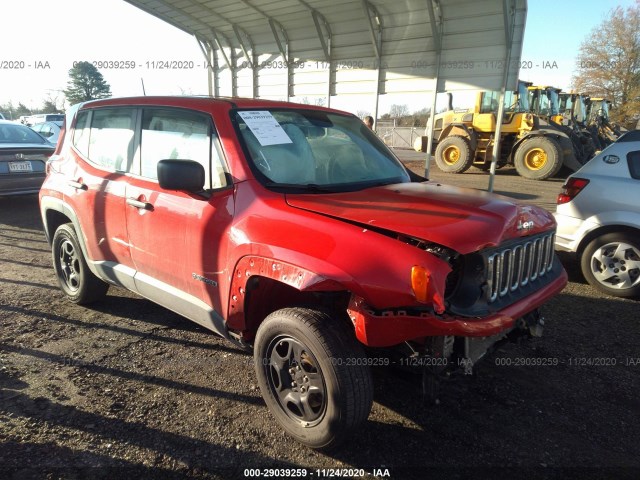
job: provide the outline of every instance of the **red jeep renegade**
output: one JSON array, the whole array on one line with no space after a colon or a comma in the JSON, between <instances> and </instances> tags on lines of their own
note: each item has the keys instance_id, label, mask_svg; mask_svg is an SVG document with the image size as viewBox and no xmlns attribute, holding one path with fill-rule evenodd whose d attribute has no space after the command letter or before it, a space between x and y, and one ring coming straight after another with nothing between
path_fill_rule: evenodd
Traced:
<instances>
[{"instance_id":1,"label":"red jeep renegade","mask_svg":"<svg viewBox=\"0 0 640 480\"><path fill-rule=\"evenodd\" d=\"M484 192L428 182L405 169L390 150L355 116L330 109L259 100L176 97L142 97L92 101L71 108L40 194L42 218L52 248L54 268L63 292L73 301L83 305L102 298L111 284L129 289L229 339L253 348L256 374L265 401L279 424L301 443L320 450L334 447L368 416L372 403L371 356L367 356L363 347L383 347L409 364L425 365L425 377L461 365L467 370L491 348L508 337L542 334L542 320L536 309L566 285L566 275L554 252L555 219L547 211Z\"/></svg>"}]
</instances>

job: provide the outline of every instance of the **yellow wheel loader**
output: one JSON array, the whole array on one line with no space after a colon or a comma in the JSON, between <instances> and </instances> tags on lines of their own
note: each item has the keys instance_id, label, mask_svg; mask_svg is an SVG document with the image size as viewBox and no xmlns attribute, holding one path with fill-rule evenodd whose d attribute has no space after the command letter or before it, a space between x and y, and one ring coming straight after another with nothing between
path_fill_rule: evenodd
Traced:
<instances>
[{"instance_id":1,"label":"yellow wheel loader","mask_svg":"<svg viewBox=\"0 0 640 480\"><path fill-rule=\"evenodd\" d=\"M565 165L574 171L581 167L586 158L577 158L570 133L550 121L545 120L530 112L528 88L532 83L519 81L517 91L506 93L501 133L500 154L497 163L498 167L513 164L522 177L538 180L543 180L553 176ZM452 108L451 96L448 110L433 117L429 122L435 121L433 138L435 162L442 171L461 174L472 166L488 171L492 160L492 151L495 139L496 121L500 91L482 91L477 94L474 107L462 110ZM427 137L418 137L414 147L417 151L426 151ZM430 134L430 122L425 133Z\"/></svg>"},{"instance_id":2,"label":"yellow wheel loader","mask_svg":"<svg viewBox=\"0 0 640 480\"><path fill-rule=\"evenodd\" d=\"M587 104L587 127L597 132L598 137L600 141L601 149L616 141L619 136L627 130L609 121L609 112L612 101L601 97L589 97Z\"/></svg>"},{"instance_id":3,"label":"yellow wheel loader","mask_svg":"<svg viewBox=\"0 0 640 480\"><path fill-rule=\"evenodd\" d=\"M584 122L584 109L580 108L585 105L581 102L583 96L576 95L569 97L558 88L549 86L528 86L528 93L531 112L565 133L572 140L574 157L582 164L594 156L599 147L599 142L593 131L588 130ZM571 111L567 117L566 109L569 99Z\"/></svg>"}]
</instances>

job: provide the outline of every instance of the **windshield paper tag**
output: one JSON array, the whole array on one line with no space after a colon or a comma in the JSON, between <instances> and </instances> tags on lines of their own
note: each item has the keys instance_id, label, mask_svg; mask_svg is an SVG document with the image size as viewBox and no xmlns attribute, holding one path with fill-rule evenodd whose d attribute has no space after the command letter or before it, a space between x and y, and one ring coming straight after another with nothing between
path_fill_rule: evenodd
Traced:
<instances>
[{"instance_id":1,"label":"windshield paper tag","mask_svg":"<svg viewBox=\"0 0 640 480\"><path fill-rule=\"evenodd\" d=\"M284 144L289 144L293 143L281 126L269 111L240 111L238 113L255 136L261 146L277 145Z\"/></svg>"}]
</instances>

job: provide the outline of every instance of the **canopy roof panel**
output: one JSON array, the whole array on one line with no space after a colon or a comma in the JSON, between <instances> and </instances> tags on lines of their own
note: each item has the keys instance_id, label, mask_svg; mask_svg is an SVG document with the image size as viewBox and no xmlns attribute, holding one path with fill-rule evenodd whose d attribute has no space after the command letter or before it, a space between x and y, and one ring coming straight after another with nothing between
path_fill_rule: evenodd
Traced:
<instances>
[{"instance_id":1,"label":"canopy roof panel","mask_svg":"<svg viewBox=\"0 0 640 480\"><path fill-rule=\"evenodd\" d=\"M434 91L437 77L438 91L465 89L499 90L506 81L507 88L516 89L527 9L527 0L196 0L124 0L129 3L195 36L211 65L210 78L211 93L270 98L281 98L302 95L326 95L329 101L332 95L361 93L378 94Z\"/></svg>"}]
</instances>

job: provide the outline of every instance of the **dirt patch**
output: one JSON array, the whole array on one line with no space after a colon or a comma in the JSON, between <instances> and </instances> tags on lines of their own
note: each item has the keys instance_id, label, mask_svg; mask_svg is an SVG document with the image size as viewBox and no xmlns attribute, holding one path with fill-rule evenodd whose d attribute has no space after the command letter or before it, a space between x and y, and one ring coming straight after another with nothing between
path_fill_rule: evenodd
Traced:
<instances>
[{"instance_id":1,"label":"dirt patch","mask_svg":"<svg viewBox=\"0 0 640 480\"><path fill-rule=\"evenodd\" d=\"M125 291L113 287L105 300L90 309L67 303L56 283L35 197L0 198L0 470L4 478L163 478L243 478L250 468L308 469L306 478L329 476L328 468L344 468L355 474L387 469L393 478L524 478L638 478L640 474L640 347L638 302L604 297L583 281L571 257L561 257L570 274L570 286L545 307L546 327L544 338L519 345L511 344L485 359L474 376L457 376L444 385L438 406L421 403L418 378L387 368L374 368L375 402L369 420L351 440L332 456L312 452L285 436L271 417L259 394L250 356L181 317ZM535 182L536 189L523 179L505 172L495 189L549 207L562 181ZM434 166L432 178L486 186L487 174L443 175ZM410 158L417 171L422 168L419 158Z\"/></svg>"}]
</instances>

